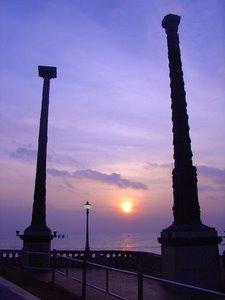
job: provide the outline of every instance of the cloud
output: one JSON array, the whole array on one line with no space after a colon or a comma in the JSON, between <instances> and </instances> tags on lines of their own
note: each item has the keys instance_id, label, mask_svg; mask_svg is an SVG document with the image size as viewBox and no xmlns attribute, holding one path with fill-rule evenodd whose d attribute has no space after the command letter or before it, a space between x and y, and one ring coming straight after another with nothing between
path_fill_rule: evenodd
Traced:
<instances>
[{"instance_id":1,"label":"cloud","mask_svg":"<svg viewBox=\"0 0 225 300\"><path fill-rule=\"evenodd\" d=\"M72 177L72 176L69 172L62 170L58 170L54 168L48 168L47 171L48 174L52 176L59 177Z\"/></svg>"},{"instance_id":2,"label":"cloud","mask_svg":"<svg viewBox=\"0 0 225 300\"><path fill-rule=\"evenodd\" d=\"M74 173L74 177L77 178L85 178L97 181L102 182L109 184L118 186L120 188L124 188L143 189L147 189L147 186L141 183L137 182L133 182L126 179L123 179L120 174L116 173L109 174L105 174L97 171L88 169L89 170L83 170L77 171Z\"/></svg>"},{"instance_id":3,"label":"cloud","mask_svg":"<svg viewBox=\"0 0 225 300\"><path fill-rule=\"evenodd\" d=\"M38 150L33 148L32 144L24 144L24 145L17 147L15 151L9 153L9 157L15 159L22 161L29 162L37 161L37 154ZM47 153L47 161L55 161L58 163L65 164L69 164L69 165L78 163L71 156L67 156L63 155L63 156L59 154L55 155L54 151L51 151L51 154Z\"/></svg>"},{"instance_id":4,"label":"cloud","mask_svg":"<svg viewBox=\"0 0 225 300\"><path fill-rule=\"evenodd\" d=\"M209 177L214 183L219 184L225 184L225 169L221 169L213 167L204 166L202 165L203 166L198 166L197 169L200 176Z\"/></svg>"},{"instance_id":5,"label":"cloud","mask_svg":"<svg viewBox=\"0 0 225 300\"><path fill-rule=\"evenodd\" d=\"M147 167L146 165L145 169L154 168L172 169L171 170L173 169L173 165L172 163L162 164L147 162Z\"/></svg>"},{"instance_id":6,"label":"cloud","mask_svg":"<svg viewBox=\"0 0 225 300\"><path fill-rule=\"evenodd\" d=\"M209 192L213 191L214 193L215 189L214 186L200 183L198 185L198 191L201 192Z\"/></svg>"},{"instance_id":7,"label":"cloud","mask_svg":"<svg viewBox=\"0 0 225 300\"><path fill-rule=\"evenodd\" d=\"M86 179L100 182L111 185L114 185L120 188L128 188L145 190L148 188L145 184L138 182L131 181L127 179L122 178L120 174L116 173L107 174L97 171L89 169L85 170L79 170L72 173L62 170L58 170L54 168L51 168L47 170L48 174L58 177L70 177L78 179Z\"/></svg>"},{"instance_id":8,"label":"cloud","mask_svg":"<svg viewBox=\"0 0 225 300\"><path fill-rule=\"evenodd\" d=\"M29 144L25 145L21 147L18 147L15 152L12 152L8 155L12 158L15 158L21 160L28 161L32 161L36 159L37 157L37 150L32 149L32 146Z\"/></svg>"},{"instance_id":9,"label":"cloud","mask_svg":"<svg viewBox=\"0 0 225 300\"><path fill-rule=\"evenodd\" d=\"M202 165L196 166L197 168L197 175L204 177L206 177L213 181L213 183L217 184L221 184L225 185L225 169L221 169L213 167ZM172 171L173 167L173 164L161 164L148 162L145 168L146 169L152 168L171 169ZM206 190L206 186L202 187L202 189ZM209 188L208 186L207 189Z\"/></svg>"}]
</instances>

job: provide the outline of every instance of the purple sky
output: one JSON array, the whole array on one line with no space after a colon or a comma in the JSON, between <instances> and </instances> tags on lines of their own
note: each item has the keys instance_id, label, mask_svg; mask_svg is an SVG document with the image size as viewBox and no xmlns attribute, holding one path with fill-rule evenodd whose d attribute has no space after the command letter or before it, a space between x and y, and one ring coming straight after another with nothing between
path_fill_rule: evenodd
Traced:
<instances>
[{"instance_id":1,"label":"purple sky","mask_svg":"<svg viewBox=\"0 0 225 300\"><path fill-rule=\"evenodd\" d=\"M87 201L92 203L91 219L93 231L148 232L158 233L172 222L172 187L173 150L172 143L170 97L166 35L160 23L166 14L173 13L182 16L179 31L193 155L193 162L198 171L199 193L202 221L207 225L216 227L220 234L225 230L225 117L225 2L221 0L170 1L166 0L63 0L15 1L1 0L0 5L0 90L1 102L0 115L1 137L0 158L1 171L0 186L0 227L3 231L19 229L23 230L30 224L34 185L42 86L42 79L38 77L38 65L57 66L58 78L51 81L48 142L47 205L48 226L53 230L83 231L84 219L83 204ZM128 199L133 203L134 211L128 215L121 214L120 203Z\"/></svg>"}]
</instances>

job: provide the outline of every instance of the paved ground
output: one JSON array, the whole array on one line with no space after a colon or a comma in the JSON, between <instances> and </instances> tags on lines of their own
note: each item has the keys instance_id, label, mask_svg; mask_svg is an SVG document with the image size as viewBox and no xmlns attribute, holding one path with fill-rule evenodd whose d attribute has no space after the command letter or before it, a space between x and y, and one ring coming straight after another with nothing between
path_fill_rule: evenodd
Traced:
<instances>
[{"instance_id":1,"label":"paved ground","mask_svg":"<svg viewBox=\"0 0 225 300\"><path fill-rule=\"evenodd\" d=\"M8 275L8 278L27 291L43 300L76 300L81 299L81 294L82 288L81 283L75 281L57 273L55 279L55 284L52 283L52 272L44 273L37 273L34 279L29 273L13 268L8 269L9 275L5 270L5 275ZM144 279L144 300L221 300L225 300L225 296L206 295L208 294L191 291L185 288L177 287L171 287L165 284L159 283L148 279ZM133 300L138 300L137 289L137 277L133 275L122 274L114 271L109 271L109 288L110 292L118 294L126 299ZM88 271L87 276L87 281L89 284L96 285L105 290L106 284L106 274L105 270L101 270L98 268L91 267ZM116 298L101 292L97 291L90 287L87 287L86 295L87 294L86 300L112 300ZM69 270L69 275L81 279L82 276L81 269L77 268ZM23 300L28 298L7 298L0 296L1 299ZM27 299L33 300L31 297ZM0 293L2 290L0 287Z\"/></svg>"},{"instance_id":2,"label":"paved ground","mask_svg":"<svg viewBox=\"0 0 225 300\"><path fill-rule=\"evenodd\" d=\"M225 300L225 296L221 296L211 295L200 292L198 292L181 287L170 286L148 279L144 279L144 300L214 300ZM109 288L110 292L117 294L129 300L138 300L138 291L137 277L133 275L122 274L114 271L109 271L109 278L110 279ZM81 296L82 288L81 283L75 281L57 273L55 278L57 284L72 292L76 297L80 298ZM88 269L87 276L87 283L94 285L106 290L106 272L97 268L93 268ZM112 300L116 298L94 289L90 287L87 287L87 300ZM69 275L78 279L82 280L82 273L80 269L69 269ZM47 282L51 280L51 274L45 274L45 276L41 275L43 280Z\"/></svg>"},{"instance_id":3,"label":"paved ground","mask_svg":"<svg viewBox=\"0 0 225 300\"><path fill-rule=\"evenodd\" d=\"M3 278L0 282L0 300L20 300L24 299L35 300L31 297L25 298L26 291L33 295L37 297L36 299L47 300L77 300L80 298L75 297L70 291L65 289L57 284L52 284L48 279L47 283L46 280L40 280L40 278L35 278L28 272L26 272L17 268L10 267L0 267L0 274ZM8 285L4 284L6 282L5 279L7 279L9 283ZM24 291L23 297L19 294ZM43 279L45 279L45 275L42 275Z\"/></svg>"}]
</instances>

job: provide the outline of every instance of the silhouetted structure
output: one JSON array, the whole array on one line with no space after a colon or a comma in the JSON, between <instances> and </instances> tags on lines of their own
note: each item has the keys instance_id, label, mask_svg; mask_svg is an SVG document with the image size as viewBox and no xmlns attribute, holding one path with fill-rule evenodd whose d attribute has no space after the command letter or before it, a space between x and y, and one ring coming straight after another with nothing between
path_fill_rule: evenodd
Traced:
<instances>
[{"instance_id":1,"label":"silhouetted structure","mask_svg":"<svg viewBox=\"0 0 225 300\"><path fill-rule=\"evenodd\" d=\"M36 176L34 194L34 198L31 225L25 229L24 234L19 236L23 241L23 252L42 252L48 255L28 254L23 256L23 266L32 267L48 267L49 261L48 253L50 252L51 241L53 237L51 230L46 226L46 168L47 146L48 117L49 99L50 79L56 78L56 67L40 66L38 68L40 77L43 77L44 81L43 83L42 104L40 120L38 147L37 161Z\"/></svg>"},{"instance_id":2,"label":"silhouetted structure","mask_svg":"<svg viewBox=\"0 0 225 300\"><path fill-rule=\"evenodd\" d=\"M90 250L89 241L89 210L90 210L92 205L87 201L84 206L84 207L86 211L86 243L85 248L86 256Z\"/></svg>"},{"instance_id":3,"label":"silhouetted structure","mask_svg":"<svg viewBox=\"0 0 225 300\"><path fill-rule=\"evenodd\" d=\"M215 229L202 224L200 217L200 209L198 200L197 183L197 176L196 169L192 163L191 141L189 135L189 130L186 97L184 86L182 67L179 44L178 27L180 20L179 16L170 14L164 17L162 22L162 26L166 31L167 37L170 79L172 106L173 139L175 168L173 170L173 189L174 203L173 207L174 221L172 225L162 231L159 241L162 245L162 252L163 270L164 276L171 279L205 287L216 288L220 286L219 262L218 245L222 239L218 237Z\"/></svg>"}]
</instances>

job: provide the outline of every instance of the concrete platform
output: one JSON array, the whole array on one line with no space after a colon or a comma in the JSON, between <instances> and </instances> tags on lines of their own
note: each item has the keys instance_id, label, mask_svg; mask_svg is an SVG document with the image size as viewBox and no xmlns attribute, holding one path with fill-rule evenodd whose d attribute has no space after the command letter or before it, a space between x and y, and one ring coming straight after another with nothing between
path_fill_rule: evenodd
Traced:
<instances>
[{"instance_id":1,"label":"concrete platform","mask_svg":"<svg viewBox=\"0 0 225 300\"><path fill-rule=\"evenodd\" d=\"M9 281L1 277L0 278L0 299L5 300L40 300L42 299L38 298L26 291Z\"/></svg>"}]
</instances>

